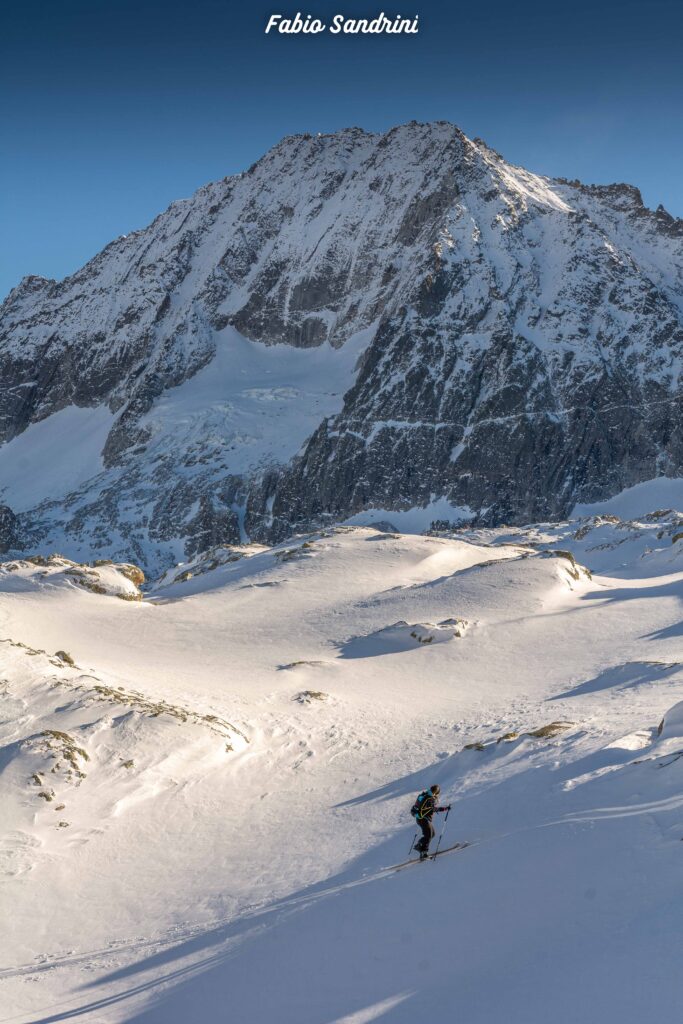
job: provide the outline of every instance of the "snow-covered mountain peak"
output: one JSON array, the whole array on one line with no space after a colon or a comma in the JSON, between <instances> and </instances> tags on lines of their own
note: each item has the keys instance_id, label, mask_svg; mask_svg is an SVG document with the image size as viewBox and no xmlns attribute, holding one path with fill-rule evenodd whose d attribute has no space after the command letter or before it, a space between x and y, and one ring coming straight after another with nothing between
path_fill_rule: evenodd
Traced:
<instances>
[{"instance_id":1,"label":"snow-covered mountain peak","mask_svg":"<svg viewBox=\"0 0 683 1024\"><path fill-rule=\"evenodd\" d=\"M589 186L527 172L446 122L411 123L377 134L353 127L334 134L289 136L243 173L212 183L172 205L148 227L117 239L75 274L58 283L27 277L0 308L0 486L6 547L136 559L157 570L211 545L278 539L308 527L373 509L399 513L440 505L449 521L519 522L565 515L575 502L600 499L648 478L683 474L680 379L683 349L683 255L681 225L663 211L647 211L637 190L627 185ZM76 472L59 447L77 438L84 472Z\"/></svg>"}]
</instances>

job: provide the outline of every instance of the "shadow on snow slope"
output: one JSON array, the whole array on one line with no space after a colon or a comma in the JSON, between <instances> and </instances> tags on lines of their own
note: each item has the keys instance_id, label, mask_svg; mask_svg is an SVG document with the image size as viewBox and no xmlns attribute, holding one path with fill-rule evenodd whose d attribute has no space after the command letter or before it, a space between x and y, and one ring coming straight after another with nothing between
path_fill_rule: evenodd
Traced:
<instances>
[{"instance_id":1,"label":"shadow on snow slope","mask_svg":"<svg viewBox=\"0 0 683 1024\"><path fill-rule=\"evenodd\" d=\"M643 600L674 597L683 603L683 576L679 572L664 578L661 582L653 583L648 586L639 586L635 580L633 586L617 587L601 590L591 590L582 595L582 600L597 601L621 602L631 600Z\"/></svg>"},{"instance_id":2,"label":"shadow on snow slope","mask_svg":"<svg viewBox=\"0 0 683 1024\"><path fill-rule=\"evenodd\" d=\"M601 672L593 678L569 690L549 698L549 700L554 701L603 691L607 689L617 688L622 690L634 688L643 685L655 685L660 681L683 672L683 663L677 662L669 663L653 661L634 661L611 667Z\"/></svg>"},{"instance_id":3,"label":"shadow on snow slope","mask_svg":"<svg viewBox=\"0 0 683 1024\"><path fill-rule=\"evenodd\" d=\"M381 868L404 859L412 829L406 806L405 828L366 853L339 874L231 923L215 927L96 980L83 991L101 990L103 996L45 1015L33 1024L77 1019L130 1000L130 1015L115 1017L137 1024L204 1024L233 1019L258 1024L361 1024L380 1019L389 1024L411 1024L423 1016L485 1024L501 1018L508 1024L598 1024L638 1024L678 1012L683 994L680 972L681 861L683 821L683 758L674 758L682 737L658 740L634 760L632 751L614 745L591 751L582 732L545 744L526 738L456 755L347 804L407 797L440 774L445 793L459 793L448 827L448 841L473 840L478 844L458 855L390 874ZM468 774L479 764L478 784L467 789Z\"/></svg>"},{"instance_id":4,"label":"shadow on snow slope","mask_svg":"<svg viewBox=\"0 0 683 1024\"><path fill-rule=\"evenodd\" d=\"M648 639L671 639L671 638L683 636L683 619L679 622L646 635Z\"/></svg>"}]
</instances>

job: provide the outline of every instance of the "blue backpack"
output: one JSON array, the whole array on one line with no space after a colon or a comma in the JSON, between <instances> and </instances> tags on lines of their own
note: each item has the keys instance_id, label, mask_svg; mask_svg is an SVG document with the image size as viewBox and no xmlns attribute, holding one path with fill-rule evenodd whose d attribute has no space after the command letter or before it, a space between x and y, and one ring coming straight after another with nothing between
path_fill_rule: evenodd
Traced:
<instances>
[{"instance_id":1,"label":"blue backpack","mask_svg":"<svg viewBox=\"0 0 683 1024\"><path fill-rule=\"evenodd\" d=\"M427 790L419 794L411 809L411 814L416 820L420 820L422 817L422 808L425 800L432 797L431 790Z\"/></svg>"}]
</instances>

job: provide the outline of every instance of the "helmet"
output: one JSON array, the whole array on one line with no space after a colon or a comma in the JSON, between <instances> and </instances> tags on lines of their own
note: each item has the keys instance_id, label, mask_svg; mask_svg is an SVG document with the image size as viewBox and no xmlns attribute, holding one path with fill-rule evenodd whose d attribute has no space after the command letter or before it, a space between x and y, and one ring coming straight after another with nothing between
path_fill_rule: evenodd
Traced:
<instances>
[{"instance_id":1,"label":"helmet","mask_svg":"<svg viewBox=\"0 0 683 1024\"><path fill-rule=\"evenodd\" d=\"M440 787L438 784L434 784L430 787L432 794L436 795L440 793Z\"/></svg>"}]
</instances>

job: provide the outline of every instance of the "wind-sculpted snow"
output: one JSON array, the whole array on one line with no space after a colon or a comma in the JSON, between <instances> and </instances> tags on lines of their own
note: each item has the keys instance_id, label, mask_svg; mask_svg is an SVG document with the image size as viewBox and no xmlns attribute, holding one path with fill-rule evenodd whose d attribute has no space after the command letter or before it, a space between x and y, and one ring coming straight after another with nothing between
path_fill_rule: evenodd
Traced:
<instances>
[{"instance_id":1,"label":"wind-sculpted snow","mask_svg":"<svg viewBox=\"0 0 683 1024\"><path fill-rule=\"evenodd\" d=\"M597 514L580 516L567 522L534 524L528 526L494 530L482 529L460 530L456 535L475 543L516 544L561 555L569 548L584 565L596 571L614 576L639 574L648 577L670 574L678 568L683 551L683 513L671 508L658 509L630 518L621 518L609 511L610 503L599 503ZM452 531L435 531L437 535L452 536ZM618 509L621 503L617 497L613 506Z\"/></svg>"},{"instance_id":2,"label":"wind-sculpted snow","mask_svg":"<svg viewBox=\"0 0 683 1024\"><path fill-rule=\"evenodd\" d=\"M480 140L469 140L455 126L407 124L377 136L354 128L333 135L288 137L244 173L207 186L163 212L149 227L113 242L79 272L61 282L26 278L0 310L0 437L7 445L0 457L0 495L10 510L0 519L0 541L6 549L60 550L73 557L134 558L156 572L213 545L273 541L369 510L444 509L433 518L490 525L561 517L576 503L600 500L646 479L683 474L681 355L683 347L683 225L662 210L646 210L637 189L626 185L594 186L546 178L510 165ZM107 440L93 434L85 452L90 478L75 477L68 451L54 461L54 438L76 418L74 407L89 407ZM31 466L19 458L30 447Z\"/></svg>"},{"instance_id":3,"label":"wind-sculpted snow","mask_svg":"<svg viewBox=\"0 0 683 1024\"><path fill-rule=\"evenodd\" d=\"M419 1017L525 1024L629 1023L676 1018L682 995L679 965L683 743L681 627L683 552L675 510L655 510L625 522L603 509L572 522L462 531L452 536L411 536L362 527L331 527L275 546L215 547L147 585L133 564L80 565L59 556L18 559L0 565L0 818L0 886L8 922L0 972L0 1006L14 1024L76 1019L99 1024L207 1024L233 1016L250 1024L315 1024L378 1019L404 1024ZM441 844L468 843L459 853L392 871L408 857L415 830L409 810L418 792L436 781L451 808ZM118 600L121 589L142 599Z\"/></svg>"},{"instance_id":4,"label":"wind-sculpted snow","mask_svg":"<svg viewBox=\"0 0 683 1024\"><path fill-rule=\"evenodd\" d=\"M399 621L371 634L353 637L340 645L342 658L361 658L374 657L427 647L433 644L443 643L464 635L468 623L463 620L447 619L437 623L410 623Z\"/></svg>"},{"instance_id":5,"label":"wind-sculpted snow","mask_svg":"<svg viewBox=\"0 0 683 1024\"><path fill-rule=\"evenodd\" d=\"M81 564L54 554L46 557L34 555L8 562L0 563L0 586L8 592L24 593L39 590L52 590L56 588L73 588L104 596L113 596L126 601L142 601L141 585L145 583L145 575L139 567L129 564L115 564L109 560L96 560L91 564Z\"/></svg>"}]
</instances>

